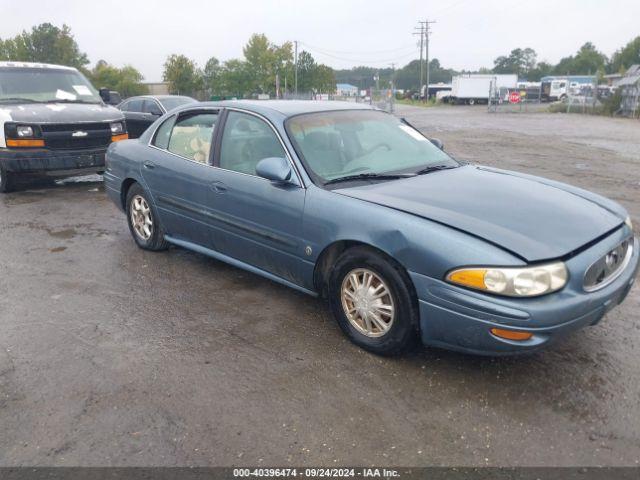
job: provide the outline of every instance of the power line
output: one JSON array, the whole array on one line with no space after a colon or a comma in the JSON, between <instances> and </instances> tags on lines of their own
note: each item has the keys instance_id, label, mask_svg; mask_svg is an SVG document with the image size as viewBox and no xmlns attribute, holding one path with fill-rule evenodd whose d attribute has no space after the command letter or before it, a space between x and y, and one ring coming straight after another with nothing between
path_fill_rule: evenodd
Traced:
<instances>
[{"instance_id":1,"label":"power line","mask_svg":"<svg viewBox=\"0 0 640 480\"><path fill-rule=\"evenodd\" d=\"M388 58L378 59L348 58L335 55L332 54L302 42L299 42L300 44L305 46L316 54L328 57L334 59L355 64L359 63L363 64L368 63L388 63L393 61L400 60L416 54L412 47L411 51Z\"/></svg>"},{"instance_id":2,"label":"power line","mask_svg":"<svg viewBox=\"0 0 640 480\"><path fill-rule=\"evenodd\" d=\"M316 50L323 51L335 54L348 54L359 55L363 54L366 55L370 54L389 53L407 49L413 47L413 45L406 45L399 47L391 49L386 50L368 51L341 51L324 48L316 47L307 43L304 43L307 47Z\"/></svg>"}]
</instances>

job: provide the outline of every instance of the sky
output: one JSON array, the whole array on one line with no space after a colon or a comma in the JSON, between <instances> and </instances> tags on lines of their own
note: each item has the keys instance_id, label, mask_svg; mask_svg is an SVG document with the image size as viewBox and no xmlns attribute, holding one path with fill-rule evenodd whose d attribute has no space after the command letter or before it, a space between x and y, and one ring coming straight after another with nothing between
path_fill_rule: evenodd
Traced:
<instances>
[{"instance_id":1,"label":"sky","mask_svg":"<svg viewBox=\"0 0 640 480\"><path fill-rule=\"evenodd\" d=\"M275 44L298 40L300 50L308 50L317 61L338 69L361 65L385 67L394 62L399 67L418 57L417 37L412 34L419 20L435 20L431 27L430 58L438 58L442 66L459 70L493 66L493 60L515 48L532 47L538 54L538 59L554 63L571 54L589 40L607 56L640 34L640 0L347 0L225 0L130 0L126 2L107 0L31 0L27 3L0 0L0 38L11 37L42 22L69 25L82 51L86 52L92 64L102 59L117 66L134 65L144 76L146 81L161 81L164 61L169 54L180 53L192 58L202 67L212 55L222 61L242 57L242 48L252 33L264 33Z\"/></svg>"}]
</instances>

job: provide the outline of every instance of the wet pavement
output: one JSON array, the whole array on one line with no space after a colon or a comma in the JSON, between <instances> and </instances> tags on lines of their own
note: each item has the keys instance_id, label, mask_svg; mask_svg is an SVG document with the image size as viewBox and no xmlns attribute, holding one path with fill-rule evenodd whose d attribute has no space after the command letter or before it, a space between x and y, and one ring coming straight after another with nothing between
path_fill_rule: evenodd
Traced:
<instances>
[{"instance_id":1,"label":"wet pavement","mask_svg":"<svg viewBox=\"0 0 640 480\"><path fill-rule=\"evenodd\" d=\"M403 358L385 359L368 354L346 341L322 302L222 263L175 247L164 253L147 253L134 247L123 216L107 199L96 176L81 181L30 188L0 198L0 465L398 465L639 465L640 457L640 288L634 287L625 304L609 313L599 325L585 329L543 352L526 357L490 359L423 348ZM632 214L637 233L640 225L640 124L632 121L555 114L487 114L484 107L425 109L400 107L398 112L429 133L444 140L447 149L461 159L539 174L585 187L620 201Z\"/></svg>"}]
</instances>

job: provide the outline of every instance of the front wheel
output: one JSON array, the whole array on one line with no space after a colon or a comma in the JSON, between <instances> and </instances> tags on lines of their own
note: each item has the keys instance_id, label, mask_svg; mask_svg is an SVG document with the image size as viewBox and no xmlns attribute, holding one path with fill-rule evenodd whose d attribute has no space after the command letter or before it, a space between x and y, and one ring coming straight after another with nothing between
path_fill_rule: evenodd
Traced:
<instances>
[{"instance_id":1,"label":"front wheel","mask_svg":"<svg viewBox=\"0 0 640 480\"><path fill-rule=\"evenodd\" d=\"M164 233L157 213L150 199L148 194L138 183L132 185L127 193L126 205L126 209L129 228L134 240L139 247L146 250L157 251L166 249L168 245L164 238Z\"/></svg>"},{"instance_id":2,"label":"front wheel","mask_svg":"<svg viewBox=\"0 0 640 480\"><path fill-rule=\"evenodd\" d=\"M0 193L8 193L14 190L15 186L15 176L12 172L8 172L4 169L0 167Z\"/></svg>"},{"instance_id":3,"label":"front wheel","mask_svg":"<svg viewBox=\"0 0 640 480\"><path fill-rule=\"evenodd\" d=\"M365 247L355 247L344 252L335 265L329 280L329 301L331 309L341 328L354 344L379 355L396 355L406 351L415 344L419 314L412 290L411 281L401 267L373 250Z\"/></svg>"}]
</instances>

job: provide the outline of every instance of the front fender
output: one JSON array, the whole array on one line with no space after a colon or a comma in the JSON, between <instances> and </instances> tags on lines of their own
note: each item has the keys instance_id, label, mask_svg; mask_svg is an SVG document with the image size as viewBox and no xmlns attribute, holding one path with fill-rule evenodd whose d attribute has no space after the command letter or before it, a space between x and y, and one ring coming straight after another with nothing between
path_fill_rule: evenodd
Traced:
<instances>
[{"instance_id":1,"label":"front fender","mask_svg":"<svg viewBox=\"0 0 640 480\"><path fill-rule=\"evenodd\" d=\"M420 217L316 187L309 186L305 206L303 232L305 242L313 253L306 259L315 263L326 248L338 241L351 241L369 245L382 251L396 260L408 271L435 278L442 279L449 270L458 266L486 264L510 266L523 266L525 262L511 253L483 240L452 228Z\"/></svg>"}]
</instances>

